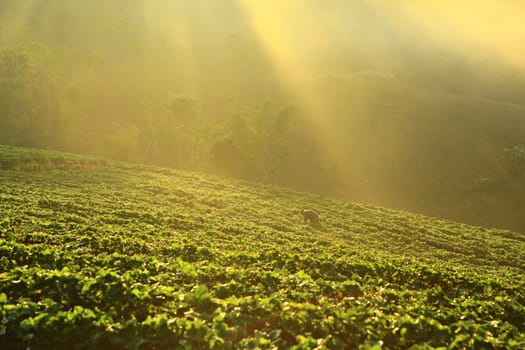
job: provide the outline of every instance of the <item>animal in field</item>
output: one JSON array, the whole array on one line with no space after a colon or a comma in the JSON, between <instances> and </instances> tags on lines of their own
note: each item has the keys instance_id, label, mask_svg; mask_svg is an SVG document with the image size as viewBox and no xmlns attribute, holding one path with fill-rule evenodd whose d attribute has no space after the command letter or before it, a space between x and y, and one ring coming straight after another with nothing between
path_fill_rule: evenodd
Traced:
<instances>
[{"instance_id":1,"label":"animal in field","mask_svg":"<svg viewBox=\"0 0 525 350\"><path fill-rule=\"evenodd\" d=\"M317 212L313 210L309 209L305 209L300 213L302 213L304 220L304 222L308 221L315 224L319 223L319 216Z\"/></svg>"}]
</instances>

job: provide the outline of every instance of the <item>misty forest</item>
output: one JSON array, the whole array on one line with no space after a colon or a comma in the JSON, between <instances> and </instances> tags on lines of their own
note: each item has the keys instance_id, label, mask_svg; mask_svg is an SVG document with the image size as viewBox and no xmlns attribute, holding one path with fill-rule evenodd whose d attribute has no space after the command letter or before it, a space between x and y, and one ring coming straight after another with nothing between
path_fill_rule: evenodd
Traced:
<instances>
[{"instance_id":1,"label":"misty forest","mask_svg":"<svg viewBox=\"0 0 525 350\"><path fill-rule=\"evenodd\" d=\"M450 15L444 6L390 5L364 1L323 3L319 1L247 6L233 1L79 1L2 1L0 5L1 40L0 67L1 76L0 143L4 144L53 149L199 171L281 185L333 197L413 211L485 226L525 230L525 207L522 175L525 171L525 78L520 43L524 35L505 18L480 7L478 15L469 15L470 7L455 5ZM511 4L501 12L513 13ZM494 27L484 28L490 20Z\"/></svg>"},{"instance_id":2,"label":"misty forest","mask_svg":"<svg viewBox=\"0 0 525 350\"><path fill-rule=\"evenodd\" d=\"M0 0L0 325L0 347L12 348L298 348L420 349L519 348L525 344L523 273L525 240L525 5L519 1L263 0ZM416 309L436 299L444 317L429 309L422 320ZM383 313L372 321L364 300ZM382 298L389 298L399 309L388 309ZM75 337L83 332L94 335L79 342ZM106 304L102 295L119 301L117 305ZM414 309L403 303L408 292ZM487 295L495 296L497 305L489 304ZM61 326L69 330L59 340Z\"/></svg>"}]
</instances>

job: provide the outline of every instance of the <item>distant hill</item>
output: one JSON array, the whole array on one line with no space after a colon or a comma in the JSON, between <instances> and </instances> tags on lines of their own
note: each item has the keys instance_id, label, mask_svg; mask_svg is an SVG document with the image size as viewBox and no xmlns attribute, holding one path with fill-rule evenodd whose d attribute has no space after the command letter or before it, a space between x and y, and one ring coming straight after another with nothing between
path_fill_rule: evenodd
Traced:
<instances>
[{"instance_id":1,"label":"distant hill","mask_svg":"<svg viewBox=\"0 0 525 350\"><path fill-rule=\"evenodd\" d=\"M525 6L517 1L488 1L473 4L447 0L419 4L358 1L255 1L89 0L1 0L0 5L0 144L60 150L99 156L110 159L193 170L277 185L352 201L400 209L471 224L525 232L525 181L487 191L475 184L478 177L501 181L501 150L525 143L525 101L524 30L520 30Z\"/></svg>"},{"instance_id":2,"label":"distant hill","mask_svg":"<svg viewBox=\"0 0 525 350\"><path fill-rule=\"evenodd\" d=\"M161 168L122 163L51 152L1 146L0 159L0 348L65 349L257 348L412 349L448 348L521 349L525 346L525 235L505 230L486 229L393 210L330 199L271 186ZM300 209L312 208L321 216L319 225L303 222Z\"/></svg>"}]
</instances>

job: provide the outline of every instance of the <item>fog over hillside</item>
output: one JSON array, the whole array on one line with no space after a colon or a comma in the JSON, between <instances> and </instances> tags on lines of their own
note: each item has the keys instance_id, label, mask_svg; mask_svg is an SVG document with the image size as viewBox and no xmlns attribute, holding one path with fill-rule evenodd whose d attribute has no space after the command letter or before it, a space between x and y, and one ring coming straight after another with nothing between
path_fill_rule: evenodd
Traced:
<instances>
[{"instance_id":1,"label":"fog over hillside","mask_svg":"<svg viewBox=\"0 0 525 350\"><path fill-rule=\"evenodd\" d=\"M0 143L55 149L202 171L291 187L328 196L408 210L475 224L525 230L524 179L518 170L525 158L519 147L525 143L525 37L521 23L525 15L525 4L519 1L450 1L316 0L260 1L238 0L105 0L80 1L58 0L2 0L0 4ZM518 145L515 153L504 152Z\"/></svg>"}]
</instances>

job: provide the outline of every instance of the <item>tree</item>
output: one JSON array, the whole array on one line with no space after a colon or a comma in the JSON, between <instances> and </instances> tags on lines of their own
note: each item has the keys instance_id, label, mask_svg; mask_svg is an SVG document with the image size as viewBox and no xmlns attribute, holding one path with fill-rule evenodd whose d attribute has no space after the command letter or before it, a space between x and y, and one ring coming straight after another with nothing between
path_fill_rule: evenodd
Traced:
<instances>
[{"instance_id":1,"label":"tree","mask_svg":"<svg viewBox=\"0 0 525 350\"><path fill-rule=\"evenodd\" d=\"M515 146L506 148L502 151L502 158L505 169L508 175L515 178L522 177L525 175L525 147L520 145Z\"/></svg>"}]
</instances>

